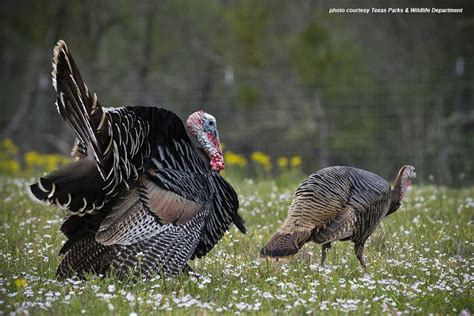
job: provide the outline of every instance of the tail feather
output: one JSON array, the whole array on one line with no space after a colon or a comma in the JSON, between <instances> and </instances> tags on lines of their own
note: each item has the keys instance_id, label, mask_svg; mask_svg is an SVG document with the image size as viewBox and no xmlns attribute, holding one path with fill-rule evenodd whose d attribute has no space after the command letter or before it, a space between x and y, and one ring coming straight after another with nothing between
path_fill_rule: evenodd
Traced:
<instances>
[{"instance_id":1,"label":"tail feather","mask_svg":"<svg viewBox=\"0 0 474 316\"><path fill-rule=\"evenodd\" d=\"M286 257L291 256L296 254L306 242L310 239L311 235L311 231L303 231L285 232L279 231L274 235L273 235L265 247L262 248L260 252L260 257Z\"/></svg>"},{"instance_id":2,"label":"tail feather","mask_svg":"<svg viewBox=\"0 0 474 316\"><path fill-rule=\"evenodd\" d=\"M101 188L103 184L98 171L94 162L87 159L84 159L74 162L67 166L44 177L39 178L37 183L30 185L30 192L38 200L48 204L56 204L73 212L78 212L87 213L88 210L99 209L104 205L97 204L102 195Z\"/></svg>"},{"instance_id":3,"label":"tail feather","mask_svg":"<svg viewBox=\"0 0 474 316\"><path fill-rule=\"evenodd\" d=\"M53 203L68 209L74 213L81 215L101 208L117 191L104 193L103 188L107 187L107 183L116 183L117 179L106 176L112 173L117 158L112 155L112 130L108 117L99 103L95 94L91 95L81 76L77 67L64 41L60 40L54 49L53 72L52 70L53 84L58 96L56 104L58 112L77 134L74 152L82 158L78 161L45 177L39 179L37 183L30 186L30 190L33 196L39 200L50 204Z\"/></svg>"},{"instance_id":4,"label":"tail feather","mask_svg":"<svg viewBox=\"0 0 474 316\"><path fill-rule=\"evenodd\" d=\"M54 48L54 56L52 76L53 78L53 85L58 95L57 102L57 109L60 114L76 133L81 142L87 146L92 152L87 154L93 155L97 162L101 176L105 180L110 163L107 158L111 155L112 135L109 119L98 101L95 93L91 94L83 81L79 71L64 41L60 40Z\"/></svg>"}]
</instances>

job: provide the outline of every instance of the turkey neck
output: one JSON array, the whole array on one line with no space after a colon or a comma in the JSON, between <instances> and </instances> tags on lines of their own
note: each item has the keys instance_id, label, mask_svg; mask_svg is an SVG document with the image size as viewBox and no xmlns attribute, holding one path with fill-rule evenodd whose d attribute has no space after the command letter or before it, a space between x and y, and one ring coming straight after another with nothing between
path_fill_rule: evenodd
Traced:
<instances>
[{"instance_id":1,"label":"turkey neck","mask_svg":"<svg viewBox=\"0 0 474 316\"><path fill-rule=\"evenodd\" d=\"M209 166L210 162L210 160L207 154L202 147L202 145L197 141L196 136L194 136L186 127L186 132L189 138L199 154L199 158L207 165L205 166Z\"/></svg>"},{"instance_id":2,"label":"turkey neck","mask_svg":"<svg viewBox=\"0 0 474 316\"><path fill-rule=\"evenodd\" d=\"M402 172L400 172L397 177L392 191L392 200L400 201L402 196L401 197L402 187Z\"/></svg>"},{"instance_id":3,"label":"turkey neck","mask_svg":"<svg viewBox=\"0 0 474 316\"><path fill-rule=\"evenodd\" d=\"M402 194L402 184L403 168L401 169L395 181L394 188L393 186L391 197L391 202L389 210L386 215L387 216L397 211L401 204Z\"/></svg>"}]
</instances>

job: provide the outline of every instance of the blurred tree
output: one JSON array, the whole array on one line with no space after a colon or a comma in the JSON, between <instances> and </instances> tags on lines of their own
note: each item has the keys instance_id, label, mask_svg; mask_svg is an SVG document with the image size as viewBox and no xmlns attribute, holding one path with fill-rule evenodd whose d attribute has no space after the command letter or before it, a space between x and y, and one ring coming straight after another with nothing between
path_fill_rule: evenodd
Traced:
<instances>
[{"instance_id":1,"label":"blurred tree","mask_svg":"<svg viewBox=\"0 0 474 316\"><path fill-rule=\"evenodd\" d=\"M213 0L141 1L57 0L41 1L25 0L21 1L3 0L0 5L0 101L2 105L0 120L1 137L13 138L22 151L33 149L43 152L67 152L73 135L55 112L53 90L50 84L51 49L59 37L66 40L87 83L105 105L152 105L170 108L184 118L194 110L204 108L217 117L222 138L228 148L249 158L252 152L261 151L273 157L300 155L306 173L330 164L347 164L369 169L391 178L401 164L415 164L422 179L433 173L440 184L473 183L474 127L474 2L465 0L451 2L449 6L465 8L463 15L417 14L328 14L328 9L336 5L329 1L217 1ZM337 6L390 6L387 1L338 1ZM424 0L416 6L443 7L445 2L438 0Z\"/></svg>"}]
</instances>

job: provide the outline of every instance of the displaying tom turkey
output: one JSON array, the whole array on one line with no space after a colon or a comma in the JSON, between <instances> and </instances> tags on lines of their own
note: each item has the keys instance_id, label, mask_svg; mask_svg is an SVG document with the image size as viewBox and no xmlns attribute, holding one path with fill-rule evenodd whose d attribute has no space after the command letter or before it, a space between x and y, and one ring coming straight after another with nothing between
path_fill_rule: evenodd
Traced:
<instances>
[{"instance_id":1,"label":"displaying tom turkey","mask_svg":"<svg viewBox=\"0 0 474 316\"><path fill-rule=\"evenodd\" d=\"M213 248L233 222L243 234L246 230L243 220L237 212L239 205L237 195L232 187L218 172L225 168L215 118L201 110L190 115L185 126L177 115L165 109L150 107L103 108L96 97L84 83L65 42L60 40L54 49L53 75L53 85L57 93L57 110L75 132L77 137L72 153L79 158L68 166L39 179L37 183L31 185L30 190L35 198L49 204L54 204L68 211L60 229L68 239L59 252L64 255L57 271L57 278L62 279L76 275L82 276L87 273L104 274L110 270L119 275L130 275L148 277L155 274L174 276L189 269L188 260L204 256Z\"/></svg>"},{"instance_id":2,"label":"displaying tom turkey","mask_svg":"<svg viewBox=\"0 0 474 316\"><path fill-rule=\"evenodd\" d=\"M327 252L331 246L331 242L339 240L350 240L354 243L355 253L364 271L366 266L363 254L365 242L375 229L383 218L395 212L400 206L404 196L416 175L414 167L407 165L401 167L392 190L389 183L379 176L368 171L346 166L337 166L325 168L314 173L300 184L296 191L286 219L277 232L273 235L268 243L260 252L260 256L277 258L288 257L297 253L306 242L312 241L322 245L321 266L325 261Z\"/></svg>"}]
</instances>

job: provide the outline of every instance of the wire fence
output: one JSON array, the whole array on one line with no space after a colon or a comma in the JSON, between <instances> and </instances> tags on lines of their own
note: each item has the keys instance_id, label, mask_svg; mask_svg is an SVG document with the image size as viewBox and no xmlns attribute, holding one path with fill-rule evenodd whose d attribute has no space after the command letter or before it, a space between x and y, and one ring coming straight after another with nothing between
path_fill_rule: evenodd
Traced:
<instances>
[{"instance_id":1,"label":"wire fence","mask_svg":"<svg viewBox=\"0 0 474 316\"><path fill-rule=\"evenodd\" d=\"M208 86L193 87L152 81L143 86L133 85L123 81L111 88L110 83L99 82L98 95L104 105L158 105L175 111L184 119L194 110L204 108L217 117L222 141L227 149L249 158L253 152L260 151L270 156L274 163L280 157L301 156L303 171L308 173L330 165L349 165L373 171L389 179L395 178L398 168L405 164L411 164L416 167L421 181L452 185L474 184L474 169L472 161L474 154L474 109L473 94L474 80L469 76L456 74L450 66L440 70L446 75L434 80L428 76L410 73L394 82L379 79L359 89L352 84L341 83L329 85L323 82L307 86L295 77L270 74L235 74L231 81L226 68L207 79ZM34 150L67 153L73 137L54 108L54 95L48 83L38 82L39 88L34 101L11 136L23 151ZM0 118L2 127L7 126L15 112ZM349 80L363 80L364 76L355 73ZM253 169L249 166L248 174L253 175ZM471 75L473 69L464 69Z\"/></svg>"}]
</instances>

